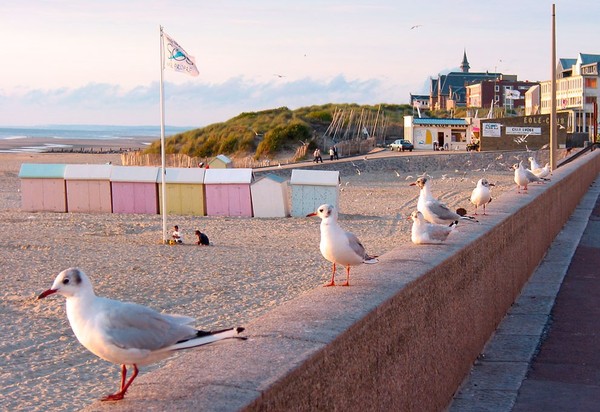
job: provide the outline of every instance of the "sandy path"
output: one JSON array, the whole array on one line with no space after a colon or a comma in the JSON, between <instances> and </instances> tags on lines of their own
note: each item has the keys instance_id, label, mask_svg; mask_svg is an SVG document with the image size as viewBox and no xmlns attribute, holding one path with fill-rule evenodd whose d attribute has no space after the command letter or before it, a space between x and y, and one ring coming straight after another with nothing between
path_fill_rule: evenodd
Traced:
<instances>
[{"instance_id":1,"label":"sandy path","mask_svg":"<svg viewBox=\"0 0 600 412\"><path fill-rule=\"evenodd\" d=\"M21 162L66 163L119 163L118 155L0 154L0 230L5 234L0 241L2 264L0 302L3 338L0 344L0 364L1 410L60 411L76 410L116 389L118 382L118 367L95 357L80 346L72 334L64 312L64 298L53 297L40 301L34 300L38 293L50 287L57 273L70 266L80 266L92 278L97 294L149 305L157 309L197 317L197 327L210 329L246 323L282 303L324 283L330 275L330 264L323 259L318 251L319 223L318 218L258 219L169 216L169 225L179 224L188 242L193 241L193 231L198 228L207 233L214 245L210 247L160 245L162 222L160 216L107 214L66 214L21 212L18 173ZM410 226L405 217L416 207L418 189L408 186L408 174L364 173L342 177L341 210L340 223L344 228L357 234L370 253L379 255L410 241ZM479 174L452 171L430 172L434 178L433 191L452 207L470 207L467 200ZM512 173L508 171L485 175L497 185L493 190L496 197L513 186ZM144 374L161 364L141 370ZM493 214L493 202L488 211Z\"/></svg>"}]
</instances>

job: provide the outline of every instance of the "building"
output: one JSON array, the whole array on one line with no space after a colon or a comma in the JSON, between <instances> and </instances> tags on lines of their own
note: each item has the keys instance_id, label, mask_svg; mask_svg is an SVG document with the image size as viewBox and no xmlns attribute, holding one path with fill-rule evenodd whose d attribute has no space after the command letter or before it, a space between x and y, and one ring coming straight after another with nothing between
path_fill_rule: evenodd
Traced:
<instances>
[{"instance_id":1,"label":"building","mask_svg":"<svg viewBox=\"0 0 600 412\"><path fill-rule=\"evenodd\" d=\"M413 116L404 116L404 139L411 141L416 149L421 149L434 150L438 149L453 150L466 150L466 146L471 140L471 122L469 118L416 118Z\"/></svg>"},{"instance_id":2,"label":"building","mask_svg":"<svg viewBox=\"0 0 600 412\"><path fill-rule=\"evenodd\" d=\"M539 85L539 82L522 81L518 81L516 75L500 75L495 79L488 79L475 82L466 86L466 106L470 108L479 108L484 109L501 108L503 114L522 114L525 110L526 92L532 87ZM484 116L485 112L479 115Z\"/></svg>"},{"instance_id":3,"label":"building","mask_svg":"<svg viewBox=\"0 0 600 412\"><path fill-rule=\"evenodd\" d=\"M556 112L566 112L568 116L567 132L575 134L587 134L591 141L598 133L598 122L597 109L599 92L599 75L600 55L580 53L577 58L560 58L557 64L556 75ZM547 114L551 112L552 82L548 80L540 83L540 91L539 110L540 114ZM538 102L532 101L532 107Z\"/></svg>"},{"instance_id":4,"label":"building","mask_svg":"<svg viewBox=\"0 0 600 412\"><path fill-rule=\"evenodd\" d=\"M438 78L430 78L430 84L429 107L434 110L450 110L457 107L465 107L467 104L467 93L466 89L467 85L487 80L494 80L502 75L498 73L480 72L469 73L470 66L465 51L463 56L463 60L460 66L460 72L453 72L443 75L438 75Z\"/></svg>"}]
</instances>

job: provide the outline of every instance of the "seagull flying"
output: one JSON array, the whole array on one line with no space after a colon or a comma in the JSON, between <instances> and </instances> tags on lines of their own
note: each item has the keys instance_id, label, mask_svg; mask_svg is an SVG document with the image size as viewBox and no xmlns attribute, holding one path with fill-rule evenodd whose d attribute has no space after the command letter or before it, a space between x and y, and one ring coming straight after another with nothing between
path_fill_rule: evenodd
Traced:
<instances>
[{"instance_id":1,"label":"seagull flying","mask_svg":"<svg viewBox=\"0 0 600 412\"><path fill-rule=\"evenodd\" d=\"M51 288L40 294L38 300L55 293L66 297L66 311L72 330L81 344L97 356L110 362L121 365L121 382L119 392L106 396L103 400L122 400L127 390L138 374L138 366L153 363L168 357L179 350L200 346L228 338L246 339L237 335L245 329L240 327L217 331L199 331L188 325L195 320L189 317L160 313L146 306L118 301L96 296L91 281L83 271L77 268L69 268L58 274ZM133 373L127 381L127 365L133 366Z\"/></svg>"},{"instance_id":2,"label":"seagull flying","mask_svg":"<svg viewBox=\"0 0 600 412\"><path fill-rule=\"evenodd\" d=\"M421 176L414 182L409 185L412 186L417 186L420 188L420 192L417 206L417 210L421 212L426 220L432 223L443 224L450 225L448 224L457 223L460 219L478 222L474 217L464 215L463 216L449 209L445 204L433 197L429 188L430 180L427 176Z\"/></svg>"},{"instance_id":3,"label":"seagull flying","mask_svg":"<svg viewBox=\"0 0 600 412\"><path fill-rule=\"evenodd\" d=\"M444 242L456 226L458 222L454 222L449 226L431 223L426 221L421 212L417 211L413 211L409 217L413 222L411 230L411 239L414 244L438 244Z\"/></svg>"},{"instance_id":4,"label":"seagull flying","mask_svg":"<svg viewBox=\"0 0 600 412\"><path fill-rule=\"evenodd\" d=\"M307 215L307 217L314 216L319 216L321 219L320 230L321 234L320 245L320 250L324 258L333 263L331 281L323 286L335 286L336 263L346 266L346 282L341 286L349 286L350 268L363 263L373 264L378 262L377 258L368 255L365 249L357 237L353 234L342 229L338 223L338 213L332 205L324 204L318 207L317 211Z\"/></svg>"},{"instance_id":5,"label":"seagull flying","mask_svg":"<svg viewBox=\"0 0 600 412\"><path fill-rule=\"evenodd\" d=\"M474 214L477 215L477 210L478 206L483 206L483 215L486 215L486 205L492 201L491 192L490 187L495 185L489 182L484 177L478 181L476 186L471 195L470 200L475 206L475 210Z\"/></svg>"}]
</instances>

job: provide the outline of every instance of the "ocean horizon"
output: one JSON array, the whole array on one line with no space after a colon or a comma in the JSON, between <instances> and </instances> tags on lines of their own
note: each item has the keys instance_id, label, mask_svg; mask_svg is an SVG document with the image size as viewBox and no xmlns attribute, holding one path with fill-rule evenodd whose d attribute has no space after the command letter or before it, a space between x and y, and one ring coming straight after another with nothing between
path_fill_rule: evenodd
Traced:
<instances>
[{"instance_id":1,"label":"ocean horizon","mask_svg":"<svg viewBox=\"0 0 600 412\"><path fill-rule=\"evenodd\" d=\"M96 146L104 142L113 147L121 144L126 147L130 145L132 141L144 145L148 145L161 137L160 126L130 126L108 125L40 125L38 126L10 126L0 127L0 152L45 152L60 149L67 149L77 145L77 141L88 141ZM169 136L194 129L194 127L165 126L165 136Z\"/></svg>"}]
</instances>

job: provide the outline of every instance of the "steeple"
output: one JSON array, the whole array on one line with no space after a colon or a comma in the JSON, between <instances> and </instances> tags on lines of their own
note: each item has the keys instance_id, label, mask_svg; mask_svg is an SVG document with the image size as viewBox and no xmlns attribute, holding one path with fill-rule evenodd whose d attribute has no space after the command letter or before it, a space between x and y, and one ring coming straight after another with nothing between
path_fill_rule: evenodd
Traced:
<instances>
[{"instance_id":1,"label":"steeple","mask_svg":"<svg viewBox=\"0 0 600 412\"><path fill-rule=\"evenodd\" d=\"M464 73L468 73L470 68L469 62L468 62L466 54L466 50L465 49L462 62L460 66L461 71Z\"/></svg>"}]
</instances>

